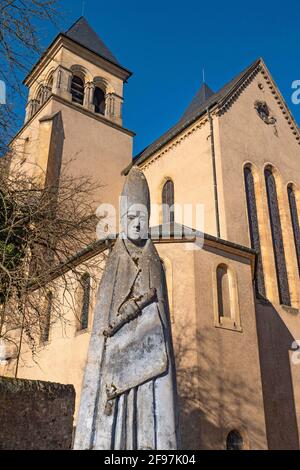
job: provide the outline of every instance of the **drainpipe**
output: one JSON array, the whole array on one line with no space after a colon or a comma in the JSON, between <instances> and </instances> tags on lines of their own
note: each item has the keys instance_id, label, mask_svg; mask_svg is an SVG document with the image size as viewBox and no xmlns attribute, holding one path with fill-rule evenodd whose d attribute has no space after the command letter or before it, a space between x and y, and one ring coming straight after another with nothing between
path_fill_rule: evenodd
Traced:
<instances>
[{"instance_id":1,"label":"drainpipe","mask_svg":"<svg viewBox=\"0 0 300 470\"><path fill-rule=\"evenodd\" d=\"M220 225L219 214L218 195L217 180L216 169L215 152L214 135L213 120L211 116L209 107L206 109L210 127L211 152L212 157L213 177L214 194L215 208L216 219L217 237L220 238Z\"/></svg>"}]
</instances>

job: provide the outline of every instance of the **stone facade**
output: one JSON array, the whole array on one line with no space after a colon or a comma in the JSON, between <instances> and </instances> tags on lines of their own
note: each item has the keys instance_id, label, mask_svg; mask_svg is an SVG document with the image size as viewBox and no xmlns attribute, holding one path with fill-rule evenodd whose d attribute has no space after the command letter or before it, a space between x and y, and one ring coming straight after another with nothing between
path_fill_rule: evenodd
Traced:
<instances>
[{"instance_id":1,"label":"stone facade","mask_svg":"<svg viewBox=\"0 0 300 470\"><path fill-rule=\"evenodd\" d=\"M0 377L0 450L57 450L70 449L72 444L73 424L73 418L75 402L75 391L73 385L64 385L47 382L16 379Z\"/></svg>"},{"instance_id":2,"label":"stone facade","mask_svg":"<svg viewBox=\"0 0 300 470\"><path fill-rule=\"evenodd\" d=\"M178 239L171 234L153 239L165 267L171 315L181 406L182 447L197 449L225 449L230 431L238 431L245 449L299 449L300 405L299 363L293 360L296 340L300 338L299 317L300 290L297 257L289 208L287 185L293 184L298 213L300 208L299 130L264 62L258 59L243 75L239 76L231 90L217 102L209 101L210 111L204 106L202 112L167 138L162 137L147 158L134 161L144 172L150 188L152 204L157 204L158 209L152 211L150 225L155 226L163 223L162 189L168 178L174 182L175 222L206 232L202 249L193 249L195 240ZM121 171L131 162L132 134L119 122L107 116L97 116L89 107L90 99L81 106L71 102L67 87L68 80L62 79L66 93L57 92L55 88L34 116L29 117L14 142L26 142L27 165L31 159L47 170L58 158L67 161L76 156L70 170L76 175L90 173L104 179L106 184L98 200L116 205L122 184ZM68 306L73 301L61 296L67 325L52 325L49 342L37 354L38 365L32 362L30 352L23 346L18 373L20 377L74 384L76 391L76 417L92 321L94 296L91 298L88 328L78 333L76 321ZM54 60L71 73L75 65L86 68L86 83L94 82L95 76L108 80L118 96L123 96L123 78L117 69L74 44L70 46L59 39L56 47L48 49L47 58L37 66L27 80L31 98L35 96L39 77L48 77ZM291 305L281 305L280 301L264 172L271 168L275 179ZM255 289L256 269L255 253L251 248L244 174L246 165L252 169L266 298L257 297ZM188 225L180 209L185 204L203 204L204 220L193 218ZM2 367L2 374L11 375L15 371L14 359ZM258 113L258 102L267 104L271 118ZM108 254L108 247L100 242L97 255ZM220 314L220 306L222 299L227 310ZM50 145L58 142L63 134L63 145ZM224 280L226 288L220 297ZM220 282L219 273L224 274Z\"/></svg>"}]
</instances>

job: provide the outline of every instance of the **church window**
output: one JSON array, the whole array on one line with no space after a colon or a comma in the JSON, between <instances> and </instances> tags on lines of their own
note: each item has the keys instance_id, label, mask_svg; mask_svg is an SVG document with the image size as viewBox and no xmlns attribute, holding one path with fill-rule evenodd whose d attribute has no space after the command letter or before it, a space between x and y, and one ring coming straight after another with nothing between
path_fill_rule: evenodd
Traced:
<instances>
[{"instance_id":1,"label":"church window","mask_svg":"<svg viewBox=\"0 0 300 470\"><path fill-rule=\"evenodd\" d=\"M49 340L50 326L51 318L51 314L53 302L53 294L52 292L48 292L46 298L45 307L41 317L40 332L41 332L40 339L43 344Z\"/></svg>"},{"instance_id":2,"label":"church window","mask_svg":"<svg viewBox=\"0 0 300 470\"><path fill-rule=\"evenodd\" d=\"M217 281L218 303L218 310L219 320L221 324L223 317L231 318L232 316L231 311L230 298L229 275L227 265L222 264L217 267Z\"/></svg>"},{"instance_id":3,"label":"church window","mask_svg":"<svg viewBox=\"0 0 300 470\"><path fill-rule=\"evenodd\" d=\"M240 433L236 430L233 430L228 433L226 441L226 450L243 450L244 444L243 439Z\"/></svg>"},{"instance_id":4,"label":"church window","mask_svg":"<svg viewBox=\"0 0 300 470\"><path fill-rule=\"evenodd\" d=\"M37 93L35 105L33 112L33 113L37 111L43 104L45 101L46 96L45 95L45 87L43 86L42 85L39 89L38 93Z\"/></svg>"},{"instance_id":5,"label":"church window","mask_svg":"<svg viewBox=\"0 0 300 470\"><path fill-rule=\"evenodd\" d=\"M54 80L53 79L53 75L52 75L49 80L46 88L46 100L49 97L52 92Z\"/></svg>"},{"instance_id":6,"label":"church window","mask_svg":"<svg viewBox=\"0 0 300 470\"><path fill-rule=\"evenodd\" d=\"M214 305L214 323L216 327L234 330L235 331L242 331L238 295L238 288L237 277L235 271L225 263L220 263L216 268L214 275L213 291Z\"/></svg>"},{"instance_id":7,"label":"church window","mask_svg":"<svg viewBox=\"0 0 300 470\"><path fill-rule=\"evenodd\" d=\"M72 101L77 103L83 105L84 97L84 82L81 77L77 76L78 75L73 75L71 83L71 89Z\"/></svg>"},{"instance_id":8,"label":"church window","mask_svg":"<svg viewBox=\"0 0 300 470\"><path fill-rule=\"evenodd\" d=\"M80 282L81 286L80 313L80 321L79 330L83 330L87 328L88 326L89 313L90 301L91 279L90 275L86 272L81 278Z\"/></svg>"},{"instance_id":9,"label":"church window","mask_svg":"<svg viewBox=\"0 0 300 470\"><path fill-rule=\"evenodd\" d=\"M168 179L165 183L163 187L162 193L163 215L163 223L173 223L174 221L174 184L172 180Z\"/></svg>"},{"instance_id":10,"label":"church window","mask_svg":"<svg viewBox=\"0 0 300 470\"><path fill-rule=\"evenodd\" d=\"M287 188L288 194L289 203L291 219L293 231L295 247L296 251L298 267L299 274L300 272L300 236L299 221L297 209L296 198L294 189L292 184L289 184Z\"/></svg>"},{"instance_id":11,"label":"church window","mask_svg":"<svg viewBox=\"0 0 300 470\"><path fill-rule=\"evenodd\" d=\"M251 246L258 253L257 260L256 277L255 284L256 292L260 294L265 297L265 289L263 267L262 262L260 240L258 225L257 211L255 193L254 180L251 168L247 166L244 169L244 175L246 195L248 218L249 230L250 234Z\"/></svg>"},{"instance_id":12,"label":"church window","mask_svg":"<svg viewBox=\"0 0 300 470\"><path fill-rule=\"evenodd\" d=\"M278 202L275 178L271 169L267 168L265 171L265 178L268 204L272 238L275 263L277 278L279 298L281 304L289 306L291 305L286 264L280 216Z\"/></svg>"},{"instance_id":13,"label":"church window","mask_svg":"<svg viewBox=\"0 0 300 470\"><path fill-rule=\"evenodd\" d=\"M105 95L104 91L100 88L99 87L95 87L93 99L93 103L95 107L95 113L104 115L105 113Z\"/></svg>"},{"instance_id":14,"label":"church window","mask_svg":"<svg viewBox=\"0 0 300 470\"><path fill-rule=\"evenodd\" d=\"M43 100L43 90L42 86L39 90L36 98L38 106L39 105L41 105Z\"/></svg>"}]
</instances>

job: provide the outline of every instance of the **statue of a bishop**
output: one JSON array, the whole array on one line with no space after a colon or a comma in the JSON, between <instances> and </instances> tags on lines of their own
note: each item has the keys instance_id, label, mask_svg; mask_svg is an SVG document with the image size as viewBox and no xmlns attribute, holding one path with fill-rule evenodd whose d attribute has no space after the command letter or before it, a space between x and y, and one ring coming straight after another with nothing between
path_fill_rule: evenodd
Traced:
<instances>
[{"instance_id":1,"label":"statue of a bishop","mask_svg":"<svg viewBox=\"0 0 300 470\"><path fill-rule=\"evenodd\" d=\"M155 247L148 235L150 207L150 198L148 185L144 174L134 166L127 176L121 198L120 211L122 229L109 256L98 291L93 326L84 378L74 446L75 449L131 450L172 450L177 449L178 437L175 371L166 285L163 267Z\"/></svg>"}]
</instances>

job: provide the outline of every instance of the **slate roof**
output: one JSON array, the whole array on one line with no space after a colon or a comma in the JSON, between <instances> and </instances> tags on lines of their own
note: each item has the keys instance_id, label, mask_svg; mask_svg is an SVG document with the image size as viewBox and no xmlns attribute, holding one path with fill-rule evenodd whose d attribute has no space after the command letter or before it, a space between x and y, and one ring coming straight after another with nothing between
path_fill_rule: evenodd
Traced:
<instances>
[{"instance_id":1,"label":"slate roof","mask_svg":"<svg viewBox=\"0 0 300 470\"><path fill-rule=\"evenodd\" d=\"M60 33L54 38L52 42L44 52L28 74L23 81L23 84L27 85L27 81L37 67L45 58L59 37L66 37L70 39L119 67L119 68L124 70L129 78L133 74L131 72L120 64L116 58L88 23L84 17L80 17L66 32Z\"/></svg>"},{"instance_id":2,"label":"slate roof","mask_svg":"<svg viewBox=\"0 0 300 470\"><path fill-rule=\"evenodd\" d=\"M207 109L224 101L231 93L257 66L262 60L259 58L223 87L218 92L211 94L211 90L207 86L201 90L202 86L179 121L165 133L142 151L137 155L134 158L131 164L123 170L122 174L127 174L131 166L140 164L171 140L205 113Z\"/></svg>"},{"instance_id":3,"label":"slate roof","mask_svg":"<svg viewBox=\"0 0 300 470\"><path fill-rule=\"evenodd\" d=\"M116 58L99 37L96 33L91 27L84 17L80 17L65 33L65 37L66 36L83 46L99 55L104 58L114 63L120 67L120 64Z\"/></svg>"},{"instance_id":4,"label":"slate roof","mask_svg":"<svg viewBox=\"0 0 300 470\"><path fill-rule=\"evenodd\" d=\"M184 120L190 115L197 111L214 93L209 87L206 83L203 83L199 90L193 99L184 113L181 119Z\"/></svg>"}]
</instances>

